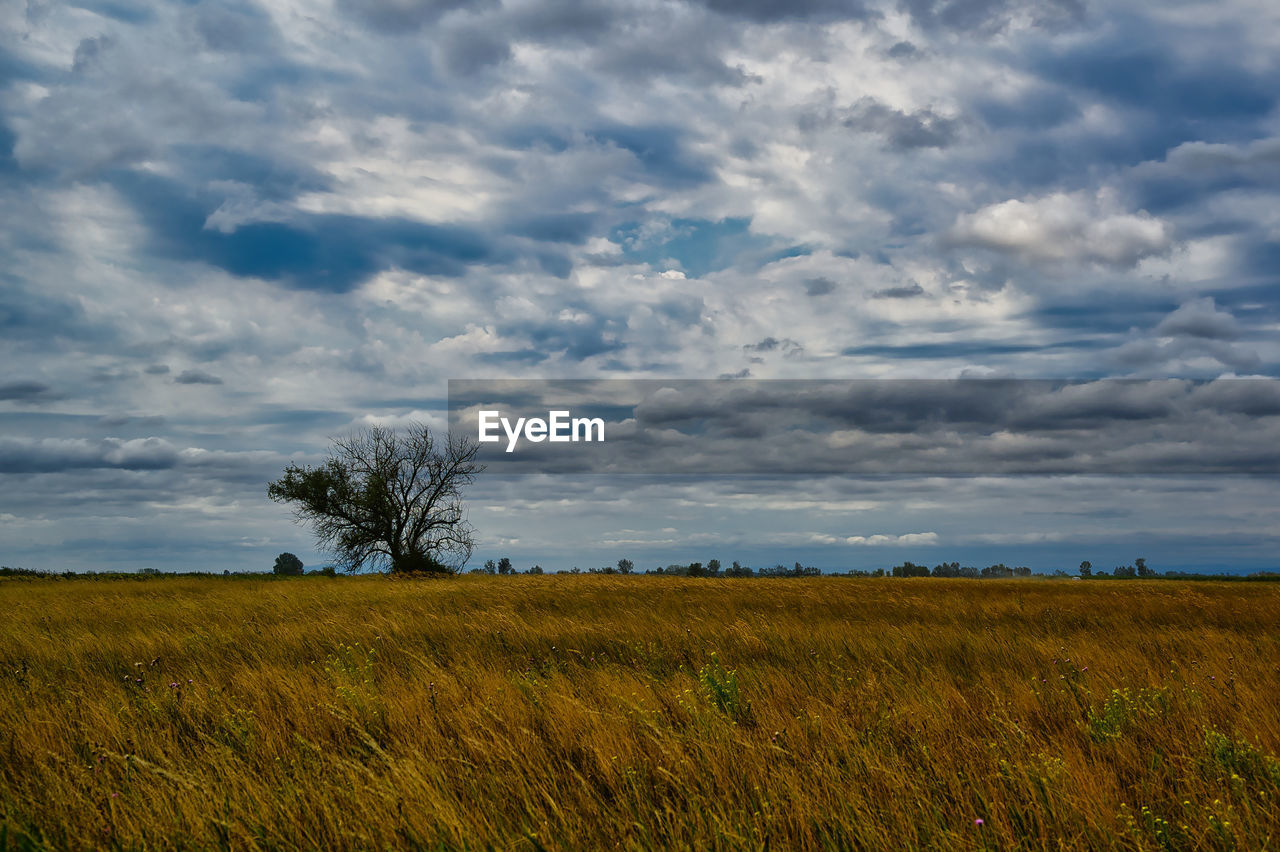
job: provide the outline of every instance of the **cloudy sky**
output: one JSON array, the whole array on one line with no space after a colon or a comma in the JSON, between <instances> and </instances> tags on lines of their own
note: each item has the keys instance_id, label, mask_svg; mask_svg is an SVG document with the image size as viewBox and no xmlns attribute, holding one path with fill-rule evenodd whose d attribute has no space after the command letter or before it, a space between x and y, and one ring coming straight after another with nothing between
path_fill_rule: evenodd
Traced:
<instances>
[{"instance_id":1,"label":"cloudy sky","mask_svg":"<svg viewBox=\"0 0 1280 852\"><path fill-rule=\"evenodd\" d=\"M444 424L447 380L469 378L1175 378L1280 377L1280 7L1268 0L1205 3L959 0L774 0L588 3L581 0L292 0L188 2L0 0L0 563L47 569L263 569L284 549L321 564L307 534L264 491L287 463L320 460L330 437L368 422ZM1026 563L1039 570L1147 559L1156 567L1277 568L1280 487L1237 459L1238 473L1216 477L1155 470L1125 475L699 478L486 477L472 493L479 559L510 554L519 566L590 567L628 556L641 567L690 559L876 568L904 560Z\"/></svg>"}]
</instances>

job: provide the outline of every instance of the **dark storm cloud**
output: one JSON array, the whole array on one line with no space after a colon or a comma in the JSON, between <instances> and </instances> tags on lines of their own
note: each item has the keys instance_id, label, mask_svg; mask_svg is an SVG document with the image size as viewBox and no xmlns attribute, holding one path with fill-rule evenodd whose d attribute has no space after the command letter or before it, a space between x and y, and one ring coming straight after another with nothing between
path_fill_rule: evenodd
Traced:
<instances>
[{"instance_id":1,"label":"dark storm cloud","mask_svg":"<svg viewBox=\"0 0 1280 852\"><path fill-rule=\"evenodd\" d=\"M345 13L379 31L391 35L415 32L437 21L448 12L473 5L465 0L339 0L338 7ZM494 5L494 0L473 4L481 7Z\"/></svg>"},{"instance_id":2,"label":"dark storm cloud","mask_svg":"<svg viewBox=\"0 0 1280 852\"><path fill-rule=\"evenodd\" d=\"M789 338L780 339L770 336L752 344L747 344L742 347L745 352L762 353L781 351L788 354L803 350L802 344Z\"/></svg>"},{"instance_id":3,"label":"dark storm cloud","mask_svg":"<svg viewBox=\"0 0 1280 852\"><path fill-rule=\"evenodd\" d=\"M1034 24L1051 29L1067 28L1081 23L1086 15L1086 7L1082 0L1031 0L1027 2L1014 2L1010 0L902 0L901 7L910 13L918 25L928 30L946 30L972 34L995 34L1004 29L1015 15L1024 14L1029 16Z\"/></svg>"},{"instance_id":4,"label":"dark storm cloud","mask_svg":"<svg viewBox=\"0 0 1280 852\"><path fill-rule=\"evenodd\" d=\"M1162 320L1156 328L1156 334L1168 336L1188 336L1216 340L1235 340L1241 335L1236 320L1230 313L1217 309L1212 298L1206 298L1187 303Z\"/></svg>"},{"instance_id":5,"label":"dark storm cloud","mask_svg":"<svg viewBox=\"0 0 1280 852\"><path fill-rule=\"evenodd\" d=\"M178 384L183 384L192 385L196 384L209 385L219 385L224 382L221 378L198 369L186 369L175 378L174 382Z\"/></svg>"},{"instance_id":6,"label":"dark storm cloud","mask_svg":"<svg viewBox=\"0 0 1280 852\"><path fill-rule=\"evenodd\" d=\"M502 335L517 340L528 340L531 347L504 354L491 353L488 357L508 361L521 361L533 363L531 353L557 354L576 362L599 355L616 352L624 347L618 336L625 326L618 320L598 315L584 315L580 321L556 321L512 323L502 325L499 329Z\"/></svg>"},{"instance_id":7,"label":"dark storm cloud","mask_svg":"<svg viewBox=\"0 0 1280 852\"><path fill-rule=\"evenodd\" d=\"M541 42L554 43L564 40L583 42L594 41L620 23L630 21L632 17L630 9L624 4L612 7L586 0L541 0L541 2L523 3L509 11L512 32Z\"/></svg>"},{"instance_id":8,"label":"dark storm cloud","mask_svg":"<svg viewBox=\"0 0 1280 852\"><path fill-rule=\"evenodd\" d=\"M92 468L116 468L128 470L155 470L169 468L179 463L179 450L164 439L154 438L127 440L108 438L95 441L79 439L45 439L39 440L4 438L0 440L0 473L43 473Z\"/></svg>"},{"instance_id":9,"label":"dark storm cloud","mask_svg":"<svg viewBox=\"0 0 1280 852\"><path fill-rule=\"evenodd\" d=\"M166 424L166 417L157 415L145 416L119 415L111 415L98 418L98 424L103 427L117 430L123 427L153 431L162 427Z\"/></svg>"},{"instance_id":10,"label":"dark storm cloud","mask_svg":"<svg viewBox=\"0 0 1280 852\"><path fill-rule=\"evenodd\" d=\"M1262 365L1262 360L1255 352L1233 346L1222 341L1192 337L1180 337L1169 340L1157 340L1149 339L1137 340L1118 346L1109 355L1114 364L1147 374L1172 365L1180 364L1192 359L1201 360L1206 359L1217 365L1245 373L1256 373ZM1193 372L1183 366L1181 372Z\"/></svg>"},{"instance_id":11,"label":"dark storm cloud","mask_svg":"<svg viewBox=\"0 0 1280 852\"><path fill-rule=\"evenodd\" d=\"M958 134L960 125L958 121L940 116L929 108L909 113L889 107L871 98L863 98L851 108L843 121L844 126L856 131L874 133L883 137L890 148L898 150L908 150L918 148L944 148L952 144Z\"/></svg>"},{"instance_id":12,"label":"dark storm cloud","mask_svg":"<svg viewBox=\"0 0 1280 852\"><path fill-rule=\"evenodd\" d=\"M805 291L807 296L814 297L819 297L831 294L837 289L837 285L831 279L820 277L809 279L805 282Z\"/></svg>"},{"instance_id":13,"label":"dark storm cloud","mask_svg":"<svg viewBox=\"0 0 1280 852\"><path fill-rule=\"evenodd\" d=\"M701 5L729 17L744 18L760 23L769 23L794 19L845 20L865 19L877 15L864 4L855 0L694 0L695 4Z\"/></svg>"},{"instance_id":14,"label":"dark storm cloud","mask_svg":"<svg viewBox=\"0 0 1280 852\"><path fill-rule=\"evenodd\" d=\"M78 45L74 54L72 68L73 73L81 73L85 71L94 63L101 52L110 47L113 43L109 37L102 36L83 39Z\"/></svg>"},{"instance_id":15,"label":"dark storm cloud","mask_svg":"<svg viewBox=\"0 0 1280 852\"><path fill-rule=\"evenodd\" d=\"M781 343L773 337L767 337L756 343L744 345L744 350L749 351L762 352L776 350Z\"/></svg>"},{"instance_id":16,"label":"dark storm cloud","mask_svg":"<svg viewBox=\"0 0 1280 852\"><path fill-rule=\"evenodd\" d=\"M476 360L481 363L502 366L507 366L515 364L536 364L545 360L550 356L545 352L529 349L517 350L491 352L482 352L475 356Z\"/></svg>"},{"instance_id":17,"label":"dark storm cloud","mask_svg":"<svg viewBox=\"0 0 1280 852\"><path fill-rule=\"evenodd\" d=\"M0 382L0 401L36 402L53 398L52 388L46 384L34 381L21 381Z\"/></svg>"},{"instance_id":18,"label":"dark storm cloud","mask_svg":"<svg viewBox=\"0 0 1280 852\"><path fill-rule=\"evenodd\" d=\"M512 54L511 46L507 39L500 34L496 34L490 29L478 26L470 26L454 30L442 48L445 63L452 73L466 75L473 74L485 68L500 64L511 58Z\"/></svg>"},{"instance_id":19,"label":"dark storm cloud","mask_svg":"<svg viewBox=\"0 0 1280 852\"><path fill-rule=\"evenodd\" d=\"M906 299L913 298L925 295L926 291L920 285L917 281L909 284L881 289L873 292L870 298L877 299Z\"/></svg>"}]
</instances>

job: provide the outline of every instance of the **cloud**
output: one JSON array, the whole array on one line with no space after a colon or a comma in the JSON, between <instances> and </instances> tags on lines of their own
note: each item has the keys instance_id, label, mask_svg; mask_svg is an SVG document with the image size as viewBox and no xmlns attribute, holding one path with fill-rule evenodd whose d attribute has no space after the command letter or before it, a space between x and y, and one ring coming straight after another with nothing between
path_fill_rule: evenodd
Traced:
<instances>
[{"instance_id":1,"label":"cloud","mask_svg":"<svg viewBox=\"0 0 1280 852\"><path fill-rule=\"evenodd\" d=\"M826 278L819 277L809 279L804 282L806 295L813 297L819 297L828 295L834 292L837 288L836 283Z\"/></svg>"},{"instance_id":2,"label":"cloud","mask_svg":"<svg viewBox=\"0 0 1280 852\"><path fill-rule=\"evenodd\" d=\"M1093 262L1121 268L1131 267L1143 258L1168 252L1174 242L1169 225L1143 211L1131 213L1120 211L1109 193L1101 192L1095 195L1082 193L1069 194L1059 193L1026 201L1014 199L986 206L973 213L960 216L946 236L955 245L980 247L1037 261L1062 261Z\"/></svg>"},{"instance_id":3,"label":"cloud","mask_svg":"<svg viewBox=\"0 0 1280 852\"><path fill-rule=\"evenodd\" d=\"M509 60L513 55L510 43L503 37L482 26L473 25L454 29L444 46L443 55L444 61L449 70L456 74L470 75Z\"/></svg>"},{"instance_id":4,"label":"cloud","mask_svg":"<svg viewBox=\"0 0 1280 852\"><path fill-rule=\"evenodd\" d=\"M44 473L93 468L114 468L130 470L155 470L169 468L177 464L180 457L177 448L163 439L151 438L128 440L109 438L96 441L85 440L41 439L36 440L8 438L0 440L0 473Z\"/></svg>"},{"instance_id":5,"label":"cloud","mask_svg":"<svg viewBox=\"0 0 1280 852\"><path fill-rule=\"evenodd\" d=\"M739 3L732 0L696 0L707 7L730 17L743 17L759 23L773 22L790 19L855 19L868 17L873 14L865 5L857 0L768 0L745 0Z\"/></svg>"},{"instance_id":6,"label":"cloud","mask_svg":"<svg viewBox=\"0 0 1280 852\"><path fill-rule=\"evenodd\" d=\"M921 27L931 30L947 30L961 33L993 35L1004 30L1019 18L1029 25L1056 29L1064 28L1081 23L1085 16L1085 4L1079 0L1035 0L1025 3L1015 3L1008 0L904 0L901 7L910 12Z\"/></svg>"},{"instance_id":7,"label":"cloud","mask_svg":"<svg viewBox=\"0 0 1280 852\"><path fill-rule=\"evenodd\" d=\"M466 6L465 0L339 0L339 8L356 19L381 32L393 35L398 33L418 31L427 25L437 21L448 12Z\"/></svg>"},{"instance_id":8,"label":"cloud","mask_svg":"<svg viewBox=\"0 0 1280 852\"><path fill-rule=\"evenodd\" d=\"M206 385L218 385L223 384L223 380L219 377L198 369L187 369L174 378L174 383L189 385L197 384Z\"/></svg>"},{"instance_id":9,"label":"cloud","mask_svg":"<svg viewBox=\"0 0 1280 852\"><path fill-rule=\"evenodd\" d=\"M939 544L939 536L934 532L919 532L921 533L856 535L842 536L826 534L812 534L809 539L814 543L828 545L869 546L869 547L910 545L919 546L933 546Z\"/></svg>"},{"instance_id":10,"label":"cloud","mask_svg":"<svg viewBox=\"0 0 1280 852\"><path fill-rule=\"evenodd\" d=\"M855 103L843 120L843 125L849 129L881 135L890 149L907 150L918 148L944 148L953 143L959 130L959 121L941 116L928 108L909 113L889 107L871 98L864 98Z\"/></svg>"},{"instance_id":11,"label":"cloud","mask_svg":"<svg viewBox=\"0 0 1280 852\"><path fill-rule=\"evenodd\" d=\"M1139 375L1165 374L1170 373L1183 374L1218 375L1226 371L1239 371L1247 374L1256 372L1262 365L1262 359L1253 351L1224 341L1192 337L1179 337L1165 340L1145 339L1135 340L1116 347L1109 355L1113 363L1134 371Z\"/></svg>"},{"instance_id":12,"label":"cloud","mask_svg":"<svg viewBox=\"0 0 1280 852\"><path fill-rule=\"evenodd\" d=\"M52 388L46 384L34 381L13 381L0 384L0 401L36 402L52 398Z\"/></svg>"},{"instance_id":13,"label":"cloud","mask_svg":"<svg viewBox=\"0 0 1280 852\"><path fill-rule=\"evenodd\" d=\"M871 298L878 299L906 299L913 298L925 295L926 291L922 288L918 282L912 282L909 284L886 288L875 291L871 294Z\"/></svg>"},{"instance_id":14,"label":"cloud","mask_svg":"<svg viewBox=\"0 0 1280 852\"><path fill-rule=\"evenodd\" d=\"M1228 312L1218 309L1212 296L1187 302L1160 322L1155 330L1157 335L1173 337L1186 336L1214 340L1236 340L1240 335L1240 329L1234 317Z\"/></svg>"}]
</instances>

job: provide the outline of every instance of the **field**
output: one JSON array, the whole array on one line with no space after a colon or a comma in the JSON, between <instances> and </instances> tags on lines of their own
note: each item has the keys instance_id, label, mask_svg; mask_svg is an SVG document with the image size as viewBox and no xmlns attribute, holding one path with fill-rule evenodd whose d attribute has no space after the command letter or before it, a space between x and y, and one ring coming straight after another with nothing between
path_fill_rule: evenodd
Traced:
<instances>
[{"instance_id":1,"label":"field","mask_svg":"<svg viewBox=\"0 0 1280 852\"><path fill-rule=\"evenodd\" d=\"M729 580L586 576L466 577L443 580L364 578L154 578L143 580L9 580L0 582L0 848L881 849L1275 849L1280 843L1280 585L1259 583L993 581L814 578Z\"/></svg>"}]
</instances>

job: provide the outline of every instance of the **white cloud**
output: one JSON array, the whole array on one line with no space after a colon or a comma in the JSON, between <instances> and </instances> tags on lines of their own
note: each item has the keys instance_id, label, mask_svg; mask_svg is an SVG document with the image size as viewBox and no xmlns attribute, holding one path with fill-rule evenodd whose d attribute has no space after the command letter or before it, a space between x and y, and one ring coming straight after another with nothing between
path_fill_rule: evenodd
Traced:
<instances>
[{"instance_id":1,"label":"white cloud","mask_svg":"<svg viewBox=\"0 0 1280 852\"><path fill-rule=\"evenodd\" d=\"M1144 211L1124 212L1110 192L1057 193L1029 200L1011 199L984 207L973 213L961 215L946 236L954 244L982 247L1039 261L1093 262L1119 267L1131 267L1144 257L1166 253L1174 243L1170 225Z\"/></svg>"}]
</instances>

